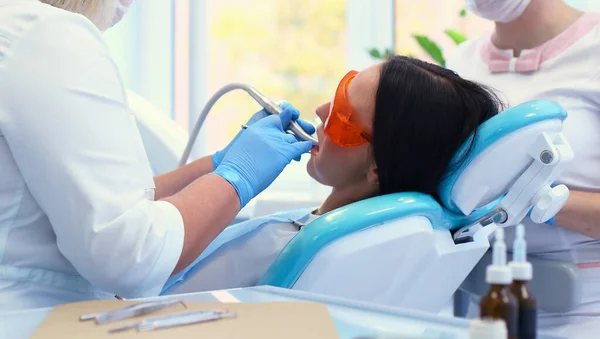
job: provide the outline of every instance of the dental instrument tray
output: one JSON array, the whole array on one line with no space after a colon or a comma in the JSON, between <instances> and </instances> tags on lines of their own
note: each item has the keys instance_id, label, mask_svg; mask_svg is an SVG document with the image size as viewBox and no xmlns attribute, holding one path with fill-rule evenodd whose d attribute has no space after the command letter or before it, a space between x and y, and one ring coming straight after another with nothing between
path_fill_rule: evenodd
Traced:
<instances>
[{"instance_id":1,"label":"dental instrument tray","mask_svg":"<svg viewBox=\"0 0 600 339\"><path fill-rule=\"evenodd\" d=\"M319 303L298 301L290 302L250 303L233 302L229 303L210 302L206 303L190 302L185 301L161 299L155 301L109 300L88 301L62 305L53 308L48 314L31 338L36 339L59 338L69 339L132 338L175 338L179 339L194 338L209 338L213 339L230 338L266 339L273 338L303 339L312 337L326 339L339 337L332 319L326 306Z\"/></svg>"}]
</instances>

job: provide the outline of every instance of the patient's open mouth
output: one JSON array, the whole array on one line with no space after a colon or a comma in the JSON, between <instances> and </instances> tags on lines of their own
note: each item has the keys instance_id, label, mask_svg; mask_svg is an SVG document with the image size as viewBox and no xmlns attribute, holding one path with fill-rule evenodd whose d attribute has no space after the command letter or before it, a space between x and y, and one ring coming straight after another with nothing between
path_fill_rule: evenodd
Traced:
<instances>
[{"instance_id":1,"label":"patient's open mouth","mask_svg":"<svg viewBox=\"0 0 600 339\"><path fill-rule=\"evenodd\" d=\"M318 154L319 148L318 146L313 146L309 153L314 156L316 156Z\"/></svg>"}]
</instances>

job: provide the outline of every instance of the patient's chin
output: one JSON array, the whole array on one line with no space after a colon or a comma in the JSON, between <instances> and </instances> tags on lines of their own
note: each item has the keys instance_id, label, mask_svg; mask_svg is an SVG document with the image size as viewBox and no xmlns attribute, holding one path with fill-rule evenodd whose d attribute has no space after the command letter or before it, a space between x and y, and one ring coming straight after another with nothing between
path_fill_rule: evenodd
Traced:
<instances>
[{"instance_id":1,"label":"patient's chin","mask_svg":"<svg viewBox=\"0 0 600 339\"><path fill-rule=\"evenodd\" d=\"M308 175L312 178L318 181L315 174L315 168L314 159L311 155L311 157L307 163L306 168Z\"/></svg>"},{"instance_id":2,"label":"patient's chin","mask_svg":"<svg viewBox=\"0 0 600 339\"><path fill-rule=\"evenodd\" d=\"M316 166L314 157L311 157L307 164L307 172L309 176L318 182L322 184L325 184L319 178L317 174Z\"/></svg>"}]
</instances>

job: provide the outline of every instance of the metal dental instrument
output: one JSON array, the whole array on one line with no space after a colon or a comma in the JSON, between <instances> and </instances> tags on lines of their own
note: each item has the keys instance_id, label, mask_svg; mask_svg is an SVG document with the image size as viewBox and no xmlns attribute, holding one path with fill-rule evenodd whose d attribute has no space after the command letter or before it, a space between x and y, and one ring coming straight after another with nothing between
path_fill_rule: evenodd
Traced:
<instances>
[{"instance_id":1,"label":"metal dental instrument","mask_svg":"<svg viewBox=\"0 0 600 339\"><path fill-rule=\"evenodd\" d=\"M144 320L140 322L127 324L109 330L109 333L114 333L126 331L130 329L134 329L139 332L142 332L161 329L187 325L211 321L217 320L223 318L231 318L236 317L236 313L230 313L226 310L202 310L200 311L191 311L183 313L152 318Z\"/></svg>"},{"instance_id":2,"label":"metal dental instrument","mask_svg":"<svg viewBox=\"0 0 600 339\"><path fill-rule=\"evenodd\" d=\"M187 308L183 302L178 300L166 300L168 301L146 302L133 305L124 308L111 311L93 314L82 315L80 318L81 321L94 319L97 325L104 324L130 318L150 314L175 305L180 304Z\"/></svg>"},{"instance_id":3,"label":"metal dental instrument","mask_svg":"<svg viewBox=\"0 0 600 339\"><path fill-rule=\"evenodd\" d=\"M223 87L211 97L204 107L198 118L193 130L190 134L190 137L180 161L179 166L184 166L188 160L200 130L208 114L216 102L225 94L231 91L238 89L244 90L270 114L278 114L282 112L282 110L277 104L253 87L245 84L237 83L232 83ZM304 131L298 123L293 120L288 127L291 132L296 135L299 139L312 142L314 146L318 146L318 140Z\"/></svg>"}]
</instances>

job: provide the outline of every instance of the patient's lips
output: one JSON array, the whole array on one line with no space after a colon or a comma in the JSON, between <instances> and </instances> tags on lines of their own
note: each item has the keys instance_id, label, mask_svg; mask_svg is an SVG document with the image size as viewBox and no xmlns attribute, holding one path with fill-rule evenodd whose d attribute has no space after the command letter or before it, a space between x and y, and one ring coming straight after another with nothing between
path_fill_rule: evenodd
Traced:
<instances>
[{"instance_id":1,"label":"patient's lips","mask_svg":"<svg viewBox=\"0 0 600 339\"><path fill-rule=\"evenodd\" d=\"M319 148L318 146L313 146L309 153L314 156L316 156L318 154Z\"/></svg>"}]
</instances>

